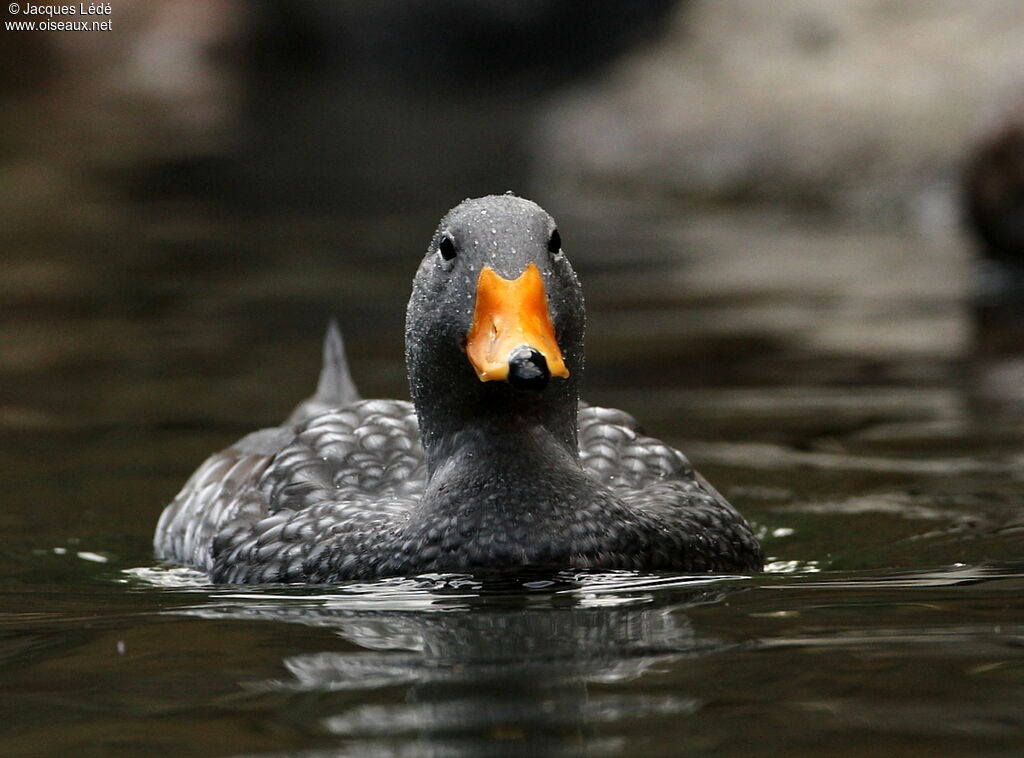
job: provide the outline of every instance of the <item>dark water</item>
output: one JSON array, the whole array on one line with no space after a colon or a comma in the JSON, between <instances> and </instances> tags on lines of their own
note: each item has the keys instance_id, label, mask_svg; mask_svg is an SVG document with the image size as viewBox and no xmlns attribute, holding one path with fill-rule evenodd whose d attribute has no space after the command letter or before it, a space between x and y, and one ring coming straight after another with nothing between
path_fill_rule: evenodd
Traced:
<instances>
[{"instance_id":1,"label":"dark water","mask_svg":"<svg viewBox=\"0 0 1024 758\"><path fill-rule=\"evenodd\" d=\"M403 298L432 219L396 214L355 224L322 215L196 223L193 208L135 205L137 239L92 258L51 248L43 266L29 249L8 257L3 385L4 567L0 576L3 755L174 756L836 755L1018 755L1024 737L1024 436L1015 385L991 379L1013 363L974 360L962 241L835 231L790 218L684 211L671 205L601 200L572 203L553 199L567 245L582 274L591 310L589 400L633 410L651 432L677 443L755 523L772 558L768 573L754 577L573 576L560 585L488 588L465 576L322 588L214 588L189 572L155 567L148 542L160 509L202 457L256 426L277 421L313 384L324 317L338 311L348 335L355 372L366 394L404 394L400 338ZM343 257L329 252L360 236Z\"/></svg>"},{"instance_id":2,"label":"dark water","mask_svg":"<svg viewBox=\"0 0 1024 758\"><path fill-rule=\"evenodd\" d=\"M517 135L528 116L500 101L462 109L458 118L420 129L415 97L375 104L366 96L358 113L317 92L291 102L281 92L246 143L185 160L160 154L160 132L139 121L132 141L105 145L119 160L100 162L62 141L81 114L72 110L46 135L29 129L36 104L6 114L14 159L4 164L0 270L0 465L5 485L0 500L0 754L7 756L334 756L1019 755L1024 741L1024 385L1020 359L988 354L970 311L968 246L951 231L929 236L847 229L813 217L694 208L607 192L569 198L531 184ZM149 539L161 509L204 456L257 427L276 423L313 387L325 319L336 312L344 328L356 379L367 396L406 396L400 336L409 281L438 216L464 195L520 188L552 210L585 286L590 314L586 398L634 412L652 433L678 445L755 524L772 559L765 574L747 577L567 576L558 585L483 586L472 577L437 577L325 588L219 588L188 572L153 565ZM300 122L321 117L349 146L332 152L296 137ZM462 164L436 151L456 128ZM502 120L505 132L480 131Z\"/></svg>"}]
</instances>

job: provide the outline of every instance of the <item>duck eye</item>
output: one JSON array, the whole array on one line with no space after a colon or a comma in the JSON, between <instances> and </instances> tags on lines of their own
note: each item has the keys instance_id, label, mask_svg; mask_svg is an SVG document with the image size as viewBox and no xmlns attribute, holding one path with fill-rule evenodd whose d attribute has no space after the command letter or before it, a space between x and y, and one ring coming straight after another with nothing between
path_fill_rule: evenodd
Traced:
<instances>
[{"instance_id":1,"label":"duck eye","mask_svg":"<svg viewBox=\"0 0 1024 758\"><path fill-rule=\"evenodd\" d=\"M548 242L548 250L552 253L558 253L561 249L561 240L560 235L557 229L552 231L552 232Z\"/></svg>"},{"instance_id":2,"label":"duck eye","mask_svg":"<svg viewBox=\"0 0 1024 758\"><path fill-rule=\"evenodd\" d=\"M441 237L439 244L438 249L443 259L447 261L451 260L455 257L456 252L453 238L446 234Z\"/></svg>"}]
</instances>

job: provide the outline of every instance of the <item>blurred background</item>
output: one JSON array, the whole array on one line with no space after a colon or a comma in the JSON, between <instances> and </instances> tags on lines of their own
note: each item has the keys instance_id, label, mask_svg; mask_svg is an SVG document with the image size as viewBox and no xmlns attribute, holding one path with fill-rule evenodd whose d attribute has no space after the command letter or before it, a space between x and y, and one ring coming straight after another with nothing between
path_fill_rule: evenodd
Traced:
<instances>
[{"instance_id":1,"label":"blurred background","mask_svg":"<svg viewBox=\"0 0 1024 758\"><path fill-rule=\"evenodd\" d=\"M276 424L314 384L325 320L338 314L363 394L403 397L402 323L409 282L438 217L464 197L514 190L553 212L589 297L589 400L627 405L711 466L764 465L763 443L785 458L796 450L849 451L851 432L917 451L978 443L1015 417L1021 398L1019 298L1004 296L1020 281L1024 8L1012 0L945 2L597 2L566 0L303 3L202 0L112 3L112 30L82 33L3 30L5 62L0 74L0 310L0 421L21 506L0 514L11 531L38 534L38 516L69 537L91 522L104 535L113 521L137 539L201 456L256 426ZM26 522L23 503L53 504Z\"/></svg>"},{"instance_id":2,"label":"blurred background","mask_svg":"<svg viewBox=\"0 0 1024 758\"><path fill-rule=\"evenodd\" d=\"M1024 439L1024 5L1016 0L775 0L350 0L346 1L114 0L107 32L16 31L7 22L44 19L6 10L0 35L0 551L0 703L17 729L2 741L4 755L223 755L416 733L373 755L504 755L513 741L529 755L678 754L680 745L718 745L723 755L820 754L821 745L859 744L865 754L1016 755L1020 748ZM724 604L725 589L684 614L634 610L466 616L451 630L435 615L439 647L409 642L428 616L318 617L304 605L291 622L342 629L341 636L256 623L268 605L225 612L217 591L164 579L165 590L132 578L152 568L151 535L159 513L203 457L258 427L278 424L314 388L326 320L339 316L356 381L365 396L406 397L402 325L411 279L438 219L461 199L511 189L550 210L584 286L589 311L586 400L632 411L651 433L681 448L755 526L769 556L769 573ZM532 743L490 726L508 716L505 680L469 704L444 665L479 643L464 676L486 690L496 670L523 690L523 712L553 730ZM530 688L551 672L570 688L569 706L536 715L545 698ZM517 674L493 667L495 638L532 667ZM657 656L739 646L748 653L671 663ZM199 602L201 592L213 605L172 621L165 611ZM378 671L374 650L413 649ZM319 652L341 646L348 652L330 667ZM579 640L560 649L545 658L549 639ZM399 689L374 690L382 670ZM678 600L646 588L643 602Z\"/></svg>"}]
</instances>

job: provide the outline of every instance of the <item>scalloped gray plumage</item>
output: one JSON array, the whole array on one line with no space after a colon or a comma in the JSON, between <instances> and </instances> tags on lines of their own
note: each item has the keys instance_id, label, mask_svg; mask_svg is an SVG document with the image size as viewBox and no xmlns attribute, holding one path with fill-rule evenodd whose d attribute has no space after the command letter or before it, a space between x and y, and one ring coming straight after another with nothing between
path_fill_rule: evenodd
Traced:
<instances>
[{"instance_id":1,"label":"scalloped gray plumage","mask_svg":"<svg viewBox=\"0 0 1024 758\"><path fill-rule=\"evenodd\" d=\"M583 368L584 309L581 288L564 254L547 250L555 221L536 204L509 194L466 200L443 217L416 275L407 313L406 356L412 401L360 399L349 374L337 325L329 326L318 392L298 406L283 426L258 431L205 460L162 514L154 539L157 557L203 570L216 582L326 582L439 572L531 568L620 569L727 572L760 570L764 556L745 519L692 467L683 454L659 440L643 435L634 418L622 411L579 404L578 384ZM498 381L480 382L466 358L464 340L472 317L475 281L484 264L508 279L518 276L531 262L541 270L555 332L571 376L554 379L541 391L524 391ZM436 253L441 233L453 237L459 254L450 262Z\"/></svg>"}]
</instances>

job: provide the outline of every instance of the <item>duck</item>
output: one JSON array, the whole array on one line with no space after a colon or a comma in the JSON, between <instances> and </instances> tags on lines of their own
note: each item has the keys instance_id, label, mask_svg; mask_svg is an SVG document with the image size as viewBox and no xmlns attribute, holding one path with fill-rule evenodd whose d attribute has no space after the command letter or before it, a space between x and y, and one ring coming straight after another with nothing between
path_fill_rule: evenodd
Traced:
<instances>
[{"instance_id":1,"label":"duck","mask_svg":"<svg viewBox=\"0 0 1024 758\"><path fill-rule=\"evenodd\" d=\"M195 568L217 583L323 583L484 572L627 570L730 574L761 571L764 555L750 525L677 449L646 434L626 411L581 403L578 389L584 370L585 307L581 285L565 253L554 219L533 201L508 193L465 200L442 217L415 275L406 313L405 355L411 400L361 398L349 373L340 332L332 319L324 344L324 362L315 394L301 403L281 426L256 431L204 461L163 511L153 538L159 560Z\"/></svg>"}]
</instances>

